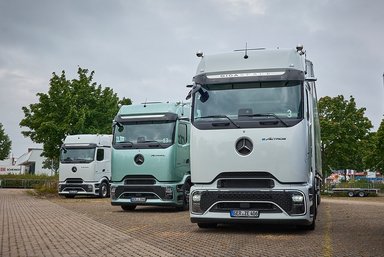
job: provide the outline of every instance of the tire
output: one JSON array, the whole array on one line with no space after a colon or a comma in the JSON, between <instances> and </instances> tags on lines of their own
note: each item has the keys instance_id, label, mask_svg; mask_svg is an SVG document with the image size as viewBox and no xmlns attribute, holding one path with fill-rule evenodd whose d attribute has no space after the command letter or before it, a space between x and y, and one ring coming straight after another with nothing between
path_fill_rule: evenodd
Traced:
<instances>
[{"instance_id":1,"label":"tire","mask_svg":"<svg viewBox=\"0 0 384 257\"><path fill-rule=\"evenodd\" d=\"M316 220L314 216L312 223L308 225L298 225L297 228L301 230L307 231L311 231L315 230L316 224Z\"/></svg>"},{"instance_id":2,"label":"tire","mask_svg":"<svg viewBox=\"0 0 384 257\"><path fill-rule=\"evenodd\" d=\"M137 205L121 205L121 208L125 211L131 211L135 210L136 206Z\"/></svg>"},{"instance_id":3,"label":"tire","mask_svg":"<svg viewBox=\"0 0 384 257\"><path fill-rule=\"evenodd\" d=\"M366 195L364 191L359 191L358 194L359 197L364 197Z\"/></svg>"},{"instance_id":4,"label":"tire","mask_svg":"<svg viewBox=\"0 0 384 257\"><path fill-rule=\"evenodd\" d=\"M109 197L109 188L108 183L104 182L102 182L99 187L99 197L101 198L105 198Z\"/></svg>"},{"instance_id":5,"label":"tire","mask_svg":"<svg viewBox=\"0 0 384 257\"><path fill-rule=\"evenodd\" d=\"M353 191L349 191L348 194L349 197L353 197L354 196L354 192Z\"/></svg>"},{"instance_id":6,"label":"tire","mask_svg":"<svg viewBox=\"0 0 384 257\"><path fill-rule=\"evenodd\" d=\"M75 195L64 195L66 199L67 198L75 198Z\"/></svg>"},{"instance_id":7,"label":"tire","mask_svg":"<svg viewBox=\"0 0 384 257\"><path fill-rule=\"evenodd\" d=\"M211 228L212 229L217 227L217 223L197 223L198 227L200 228L207 229Z\"/></svg>"},{"instance_id":8,"label":"tire","mask_svg":"<svg viewBox=\"0 0 384 257\"><path fill-rule=\"evenodd\" d=\"M176 207L176 210L179 211L184 211L189 209L189 199L191 184L189 181L186 181L183 186L182 189L183 189L182 194L183 192L183 205L181 206Z\"/></svg>"}]
</instances>

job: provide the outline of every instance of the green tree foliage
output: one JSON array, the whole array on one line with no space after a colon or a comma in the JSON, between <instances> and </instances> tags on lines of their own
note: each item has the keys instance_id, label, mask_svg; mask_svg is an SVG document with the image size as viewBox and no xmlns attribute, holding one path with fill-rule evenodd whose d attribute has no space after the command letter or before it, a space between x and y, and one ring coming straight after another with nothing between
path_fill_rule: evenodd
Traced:
<instances>
[{"instance_id":1,"label":"green tree foliage","mask_svg":"<svg viewBox=\"0 0 384 257\"><path fill-rule=\"evenodd\" d=\"M364 161L367 147L371 141L371 135L369 131L373 126L370 120L364 116L366 108L357 108L355 100L351 95L349 100L344 99L344 96L340 95L336 97L324 97L319 100L319 113L322 141L321 146L322 150L323 170L328 172L330 169L343 170L348 169L361 170L366 168Z\"/></svg>"},{"instance_id":2,"label":"green tree foliage","mask_svg":"<svg viewBox=\"0 0 384 257\"><path fill-rule=\"evenodd\" d=\"M93 81L94 71L90 72L86 69L78 68L78 79L67 80L64 70L59 76L55 72L50 80L50 87L48 93L38 93L39 103L30 104L29 107L22 107L25 116L20 123L20 127L28 127L29 131L22 131L23 136L30 137L33 142L43 143L43 155L56 162L47 161L56 167L60 148L66 135L77 134L110 134L112 130L112 121L118 110L118 105L122 103L127 104L131 104L131 100L127 97L120 100L110 87L103 88Z\"/></svg>"},{"instance_id":3,"label":"green tree foliage","mask_svg":"<svg viewBox=\"0 0 384 257\"><path fill-rule=\"evenodd\" d=\"M372 133L372 138L371 143L369 149L367 149L367 161L369 162L371 169L376 170L384 171L384 118L381 122L379 129L374 133Z\"/></svg>"},{"instance_id":4,"label":"green tree foliage","mask_svg":"<svg viewBox=\"0 0 384 257\"><path fill-rule=\"evenodd\" d=\"M11 150L11 145L12 143L8 136L5 132L3 128L3 126L1 122L0 124L0 160L3 160L8 157Z\"/></svg>"}]
</instances>

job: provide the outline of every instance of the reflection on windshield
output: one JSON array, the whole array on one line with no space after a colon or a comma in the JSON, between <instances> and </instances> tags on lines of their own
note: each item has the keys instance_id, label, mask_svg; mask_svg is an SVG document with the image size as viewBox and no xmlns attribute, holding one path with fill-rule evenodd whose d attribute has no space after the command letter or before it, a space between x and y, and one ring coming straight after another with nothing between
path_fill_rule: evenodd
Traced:
<instances>
[{"instance_id":1,"label":"reflection on windshield","mask_svg":"<svg viewBox=\"0 0 384 257\"><path fill-rule=\"evenodd\" d=\"M301 82L269 82L253 83L231 84L205 85L203 90L209 95L208 99L203 99L206 101L201 101L201 93L196 93L194 97L194 104L193 117L194 121L205 119L210 116L213 119L223 117L238 121L251 120L263 117L275 118L279 120L284 119L294 119L301 118L302 92Z\"/></svg>"},{"instance_id":2,"label":"reflection on windshield","mask_svg":"<svg viewBox=\"0 0 384 257\"><path fill-rule=\"evenodd\" d=\"M62 150L61 148L60 161L63 163L89 163L93 161L94 160L95 152L95 148L63 148Z\"/></svg>"},{"instance_id":3,"label":"reflection on windshield","mask_svg":"<svg viewBox=\"0 0 384 257\"><path fill-rule=\"evenodd\" d=\"M136 122L132 123L122 124L123 129L114 129L114 144L125 144L131 146L138 144L145 144L155 146L169 145L173 144L175 121L144 121L142 122Z\"/></svg>"}]
</instances>

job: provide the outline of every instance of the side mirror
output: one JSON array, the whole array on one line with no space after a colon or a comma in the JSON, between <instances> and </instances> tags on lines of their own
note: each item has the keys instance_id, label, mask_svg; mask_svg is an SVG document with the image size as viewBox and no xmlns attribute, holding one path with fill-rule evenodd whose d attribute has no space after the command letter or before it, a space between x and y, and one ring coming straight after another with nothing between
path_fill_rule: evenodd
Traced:
<instances>
[{"instance_id":1,"label":"side mirror","mask_svg":"<svg viewBox=\"0 0 384 257\"><path fill-rule=\"evenodd\" d=\"M118 127L118 131L121 132L124 130L124 126L119 122L118 121L114 121L113 123L113 127L117 126Z\"/></svg>"},{"instance_id":2,"label":"side mirror","mask_svg":"<svg viewBox=\"0 0 384 257\"><path fill-rule=\"evenodd\" d=\"M186 100L189 100L192 96L193 94L200 90L201 90L201 86L198 84L194 84L192 87L192 88L189 92L186 98ZM190 87L190 85L187 86Z\"/></svg>"}]
</instances>

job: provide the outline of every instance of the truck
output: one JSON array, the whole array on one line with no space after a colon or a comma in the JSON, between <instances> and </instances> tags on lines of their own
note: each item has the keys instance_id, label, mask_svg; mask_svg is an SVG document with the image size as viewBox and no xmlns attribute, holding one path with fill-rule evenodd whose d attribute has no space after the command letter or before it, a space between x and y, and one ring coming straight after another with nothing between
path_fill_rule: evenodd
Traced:
<instances>
[{"instance_id":1,"label":"truck","mask_svg":"<svg viewBox=\"0 0 384 257\"><path fill-rule=\"evenodd\" d=\"M228 53L208 55L198 52L197 56L201 58L187 99L192 98L191 111L191 169L190 220L201 228L213 228L222 223L279 223L292 224L303 229L314 230L318 205L320 201L320 190L322 175L320 145L320 133L314 72L312 62L306 58L306 51L300 45L292 49L244 49Z\"/></svg>"},{"instance_id":2,"label":"truck","mask_svg":"<svg viewBox=\"0 0 384 257\"><path fill-rule=\"evenodd\" d=\"M58 193L68 198L73 198L78 195L98 196L104 198L109 197L110 191L111 167L111 157L112 135L98 134L81 134L77 135L67 135L60 149L59 178Z\"/></svg>"},{"instance_id":3,"label":"truck","mask_svg":"<svg viewBox=\"0 0 384 257\"><path fill-rule=\"evenodd\" d=\"M189 193L191 185L190 172L190 124L189 119L190 105L182 102L170 103L153 102L140 104L122 106L115 117L113 127L112 160L111 205L120 206L125 211L132 211L139 205L164 206L172 206L179 210L186 210L189 205Z\"/></svg>"}]
</instances>

